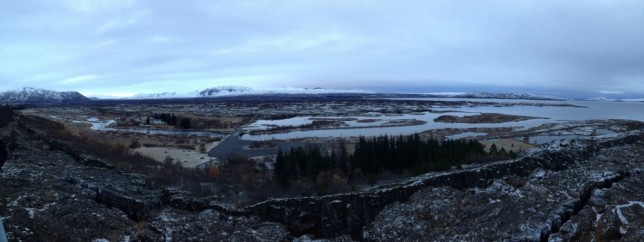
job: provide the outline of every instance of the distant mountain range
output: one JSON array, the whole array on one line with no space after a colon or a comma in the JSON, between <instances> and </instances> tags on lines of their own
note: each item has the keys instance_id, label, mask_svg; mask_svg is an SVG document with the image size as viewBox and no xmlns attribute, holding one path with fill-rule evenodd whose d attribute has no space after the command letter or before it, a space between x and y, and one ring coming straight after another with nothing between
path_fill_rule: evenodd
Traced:
<instances>
[{"instance_id":1,"label":"distant mountain range","mask_svg":"<svg viewBox=\"0 0 644 242\"><path fill-rule=\"evenodd\" d=\"M170 92L147 94L138 94L134 96L125 98L117 98L120 99L135 99L139 100L148 99L165 99L188 98L202 98L243 95L261 95L284 94L320 94L343 93L370 93L370 92L359 90L337 90L317 88L310 89L304 88L285 88L275 89L255 90L249 87L237 86L221 86L209 88L203 90L184 93ZM47 104L84 102L104 99L102 98L88 98L75 91L63 92L27 87L21 89L8 91L0 93L0 104ZM114 98L105 98L108 99L116 99Z\"/></svg>"},{"instance_id":2,"label":"distant mountain range","mask_svg":"<svg viewBox=\"0 0 644 242\"><path fill-rule=\"evenodd\" d=\"M626 98L620 99L601 97L595 97L593 98L586 99L584 100L591 101L607 101L624 102L644 102L644 98Z\"/></svg>"},{"instance_id":3,"label":"distant mountain range","mask_svg":"<svg viewBox=\"0 0 644 242\"><path fill-rule=\"evenodd\" d=\"M308 94L361 94L373 96L379 94L367 91L359 90L338 90L318 88L284 88L256 90L248 87L238 86L221 86L209 88L203 90L184 93L169 92L149 94L139 94L131 97L123 98L127 100L160 99L193 98L206 98L230 96L251 95L287 95L291 94L295 95ZM26 87L21 89L8 91L0 93L0 104L43 104L74 103L100 100L100 98L88 98L75 91L61 92L43 89ZM414 94L414 96L438 98L469 98L492 99L517 99L540 100L566 100L553 97L522 93L502 93L475 92L471 93L445 93L423 94ZM644 99L620 99L594 98L587 100L600 101L644 101ZM386 94L386 96L393 97L407 94Z\"/></svg>"},{"instance_id":4,"label":"distant mountain range","mask_svg":"<svg viewBox=\"0 0 644 242\"><path fill-rule=\"evenodd\" d=\"M458 98L477 98L500 99L519 99L540 100L566 100L564 99L548 96L544 96L526 93L500 93L478 92L473 92L471 93L453 95L453 97Z\"/></svg>"},{"instance_id":5,"label":"distant mountain range","mask_svg":"<svg viewBox=\"0 0 644 242\"><path fill-rule=\"evenodd\" d=\"M75 91L61 92L53 91L49 90L26 87L21 89L8 91L0 93L0 103L5 104L30 104L53 103L59 103L80 102L89 101L90 99Z\"/></svg>"},{"instance_id":6,"label":"distant mountain range","mask_svg":"<svg viewBox=\"0 0 644 242\"><path fill-rule=\"evenodd\" d=\"M138 94L126 99L161 99L184 98L189 98L210 97L227 96L242 95L251 93L253 90L252 88L240 86L222 86L218 87L208 88L201 91L194 91L186 93L166 92L161 93L145 94Z\"/></svg>"},{"instance_id":7,"label":"distant mountain range","mask_svg":"<svg viewBox=\"0 0 644 242\"><path fill-rule=\"evenodd\" d=\"M342 93L371 93L371 92L360 90L340 90L317 88L307 89L309 88L287 88L265 89L256 90L249 87L237 86L221 86L206 89L201 91L196 91L185 93L168 92L149 94L138 94L126 99L160 99L183 98L201 98L229 96L244 95L260 95L283 94L319 94Z\"/></svg>"}]
</instances>

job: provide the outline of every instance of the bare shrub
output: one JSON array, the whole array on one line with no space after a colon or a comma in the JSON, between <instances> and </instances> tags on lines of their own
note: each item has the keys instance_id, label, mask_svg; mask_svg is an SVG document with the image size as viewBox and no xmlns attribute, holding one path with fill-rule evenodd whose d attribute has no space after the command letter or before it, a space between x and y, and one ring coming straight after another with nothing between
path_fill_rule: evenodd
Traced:
<instances>
[{"instance_id":1,"label":"bare shrub","mask_svg":"<svg viewBox=\"0 0 644 242\"><path fill-rule=\"evenodd\" d=\"M141 147L141 145L138 140L139 139L132 139L132 140L129 146L130 149L135 149Z\"/></svg>"}]
</instances>

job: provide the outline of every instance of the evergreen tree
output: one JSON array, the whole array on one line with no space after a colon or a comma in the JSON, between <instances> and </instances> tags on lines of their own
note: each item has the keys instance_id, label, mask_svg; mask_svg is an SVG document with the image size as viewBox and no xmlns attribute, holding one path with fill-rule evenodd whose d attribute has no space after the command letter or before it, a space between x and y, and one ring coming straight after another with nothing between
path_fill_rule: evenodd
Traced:
<instances>
[{"instance_id":1,"label":"evergreen tree","mask_svg":"<svg viewBox=\"0 0 644 242\"><path fill-rule=\"evenodd\" d=\"M489 154L492 155L497 154L499 152L497 147L496 144L493 143L490 147Z\"/></svg>"},{"instance_id":2,"label":"evergreen tree","mask_svg":"<svg viewBox=\"0 0 644 242\"><path fill-rule=\"evenodd\" d=\"M274 178L279 185L283 187L287 187L288 185L288 178L289 178L287 166L285 157L281 149L279 149L277 155L276 160L274 168Z\"/></svg>"},{"instance_id":3,"label":"evergreen tree","mask_svg":"<svg viewBox=\"0 0 644 242\"><path fill-rule=\"evenodd\" d=\"M286 172L288 180L289 179L297 179L297 164L295 155L294 150L292 147L290 151L288 154L285 159L286 161L286 166L287 172Z\"/></svg>"},{"instance_id":4,"label":"evergreen tree","mask_svg":"<svg viewBox=\"0 0 644 242\"><path fill-rule=\"evenodd\" d=\"M512 151L508 153L503 147L499 150L495 143L491 145L489 153L485 152L482 145L476 140L445 140L439 141L432 138L425 140L421 139L419 135L415 134L407 137L400 136L396 137L382 136L369 138L359 137L352 155L347 152L343 142L339 142L339 148L327 152L316 146L312 146L293 148L288 152L279 151L276 163L275 179L282 184L288 182L280 179L295 179L299 176L308 177L315 181L318 173L334 169L343 171L351 181L354 172L361 171L370 181L374 181L382 171L389 171L399 173L406 171L416 175L430 171L444 170L466 163L497 158L508 158L516 155Z\"/></svg>"},{"instance_id":5,"label":"evergreen tree","mask_svg":"<svg viewBox=\"0 0 644 242\"><path fill-rule=\"evenodd\" d=\"M508 152L508 156L513 159L516 159L517 155L516 154L513 150L511 150Z\"/></svg>"},{"instance_id":6,"label":"evergreen tree","mask_svg":"<svg viewBox=\"0 0 644 242\"><path fill-rule=\"evenodd\" d=\"M336 169L338 169L342 171L345 175L348 171L348 153L346 149L346 146L343 139L340 139L339 146L339 152L336 159Z\"/></svg>"},{"instance_id":7,"label":"evergreen tree","mask_svg":"<svg viewBox=\"0 0 644 242\"><path fill-rule=\"evenodd\" d=\"M503 148L505 147L502 147L499 152L500 155L505 156L507 155L507 151Z\"/></svg>"},{"instance_id":8,"label":"evergreen tree","mask_svg":"<svg viewBox=\"0 0 644 242\"><path fill-rule=\"evenodd\" d=\"M174 115L176 114L170 114L168 118L168 119L167 123L172 126L176 126L177 124L177 116Z\"/></svg>"},{"instance_id":9,"label":"evergreen tree","mask_svg":"<svg viewBox=\"0 0 644 242\"><path fill-rule=\"evenodd\" d=\"M182 118L180 123L180 127L183 129L190 129L191 127L191 120L188 118Z\"/></svg>"}]
</instances>

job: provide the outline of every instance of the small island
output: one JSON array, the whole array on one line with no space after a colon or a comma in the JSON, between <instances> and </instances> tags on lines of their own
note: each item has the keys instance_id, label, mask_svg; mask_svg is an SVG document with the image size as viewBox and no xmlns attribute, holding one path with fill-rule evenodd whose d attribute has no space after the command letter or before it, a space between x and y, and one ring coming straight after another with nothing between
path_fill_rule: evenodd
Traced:
<instances>
[{"instance_id":1,"label":"small island","mask_svg":"<svg viewBox=\"0 0 644 242\"><path fill-rule=\"evenodd\" d=\"M434 122L453 123L467 123L471 124L486 123L497 123L516 122L528 120L533 119L544 119L541 117L521 116L496 113L483 113L478 115L464 116L462 117L450 115L443 115L438 117L434 119Z\"/></svg>"}]
</instances>

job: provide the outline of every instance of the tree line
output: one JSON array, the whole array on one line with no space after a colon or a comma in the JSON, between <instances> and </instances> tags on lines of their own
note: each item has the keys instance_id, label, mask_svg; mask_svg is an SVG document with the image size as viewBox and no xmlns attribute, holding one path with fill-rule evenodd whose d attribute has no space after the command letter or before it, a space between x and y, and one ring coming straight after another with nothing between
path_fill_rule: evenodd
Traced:
<instances>
[{"instance_id":1,"label":"tree line","mask_svg":"<svg viewBox=\"0 0 644 242\"><path fill-rule=\"evenodd\" d=\"M177 127L184 129L190 129L191 127L191 119L186 117L179 117L172 113L166 113L156 114L156 113L152 115L152 119L157 120L159 120L169 125ZM150 118L150 116L149 115L146 119L145 124L149 126L152 122Z\"/></svg>"},{"instance_id":2,"label":"tree line","mask_svg":"<svg viewBox=\"0 0 644 242\"><path fill-rule=\"evenodd\" d=\"M278 150L274 171L274 180L281 186L288 186L291 182L301 178L310 178L315 180L320 172L331 171L342 174L350 178L360 174L366 176L370 182L376 181L381 173L386 172L397 174L410 174L415 175L433 171L441 171L465 164L512 158L517 157L512 151L506 152L503 148L499 150L494 144L487 153L482 144L475 140L439 140L431 138L424 140L417 134L409 136L382 136L370 138L360 137L352 154L347 151L345 145L341 142L337 148L326 151L317 146L312 146L293 148L288 151Z\"/></svg>"},{"instance_id":3,"label":"tree line","mask_svg":"<svg viewBox=\"0 0 644 242\"><path fill-rule=\"evenodd\" d=\"M319 146L309 146L305 148L303 147L292 148L287 152L283 152L280 148L278 151L274 171L274 177L278 184L282 186L288 186L289 181L295 180L301 177L315 178L319 172L329 170L335 167L339 166L337 157L334 152L330 155L324 154Z\"/></svg>"}]
</instances>

